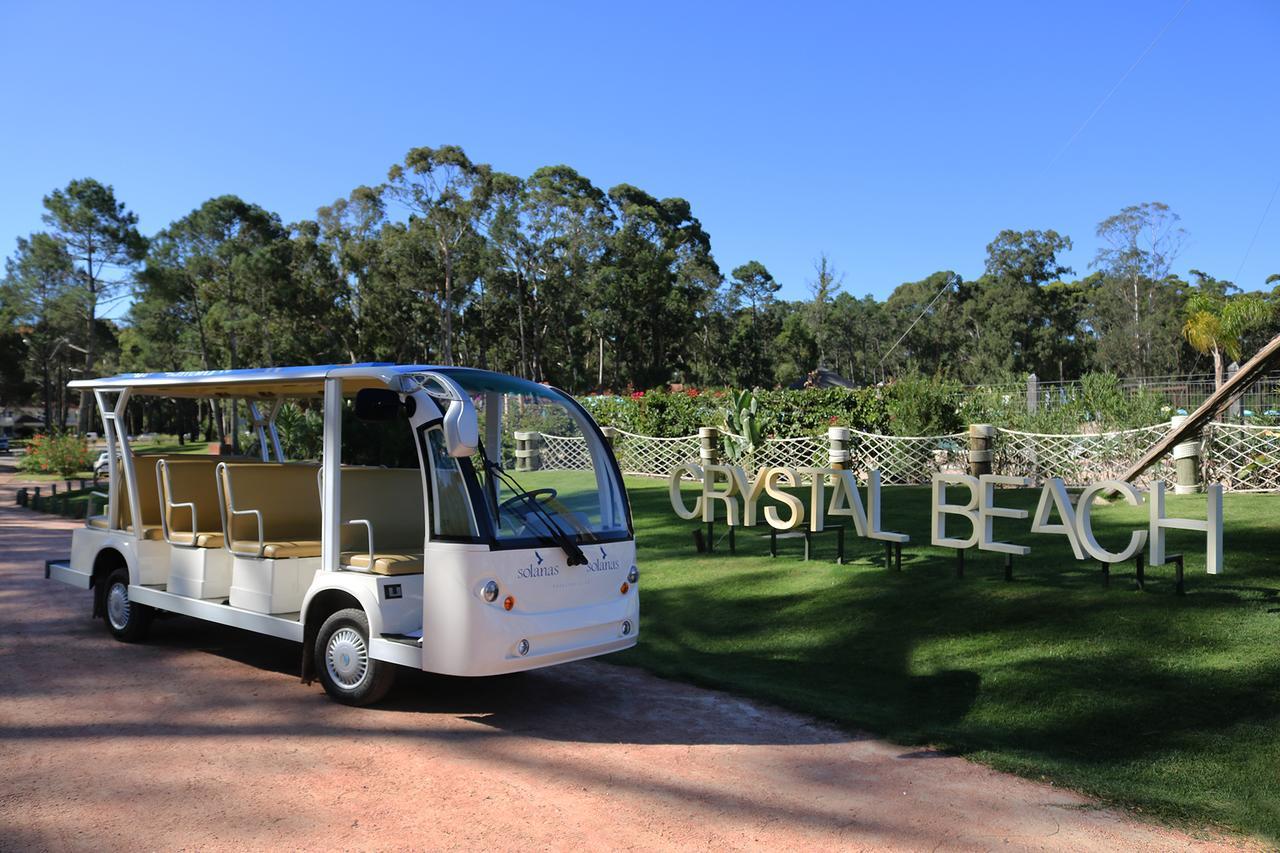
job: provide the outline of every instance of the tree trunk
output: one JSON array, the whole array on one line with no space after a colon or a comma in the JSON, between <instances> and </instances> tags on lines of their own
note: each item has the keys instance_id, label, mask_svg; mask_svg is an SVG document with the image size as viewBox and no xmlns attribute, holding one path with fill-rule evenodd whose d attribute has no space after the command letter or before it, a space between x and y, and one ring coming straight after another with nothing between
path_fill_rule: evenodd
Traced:
<instances>
[{"instance_id":1,"label":"tree trunk","mask_svg":"<svg viewBox=\"0 0 1280 853\"><path fill-rule=\"evenodd\" d=\"M90 247L87 256L86 267L87 285L89 294L85 349L85 365L84 380L93 378L97 288L93 268L93 253ZM86 435L93 421L94 399L89 389L82 389L80 393L77 430L80 435Z\"/></svg>"},{"instance_id":2,"label":"tree trunk","mask_svg":"<svg viewBox=\"0 0 1280 853\"><path fill-rule=\"evenodd\" d=\"M451 251L445 250L444 255L445 276L444 281L444 290L441 309L443 336L442 361L447 366L453 366L453 330L452 303L453 281L453 256Z\"/></svg>"},{"instance_id":3,"label":"tree trunk","mask_svg":"<svg viewBox=\"0 0 1280 853\"><path fill-rule=\"evenodd\" d=\"M52 400L52 394L49 365L49 361L47 358L43 360L43 372L42 390L44 417L43 427L46 432L52 428L53 423Z\"/></svg>"}]
</instances>

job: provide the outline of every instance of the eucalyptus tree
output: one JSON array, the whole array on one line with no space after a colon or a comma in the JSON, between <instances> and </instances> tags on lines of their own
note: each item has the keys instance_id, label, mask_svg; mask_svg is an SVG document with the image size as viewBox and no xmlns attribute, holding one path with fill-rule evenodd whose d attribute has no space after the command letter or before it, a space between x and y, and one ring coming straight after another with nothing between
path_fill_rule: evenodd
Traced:
<instances>
[{"instance_id":1,"label":"eucalyptus tree","mask_svg":"<svg viewBox=\"0 0 1280 853\"><path fill-rule=\"evenodd\" d=\"M710 252L710 239L684 199L659 199L633 186L624 184L614 187L608 192L618 224L609 237L606 254L601 263L600 294L604 326L612 335L614 362L612 370L606 367L605 375L620 382L627 380L643 388L669 381L674 371L684 370L697 325L697 310L719 283L719 271Z\"/></svg>"},{"instance_id":2,"label":"eucalyptus tree","mask_svg":"<svg viewBox=\"0 0 1280 853\"><path fill-rule=\"evenodd\" d=\"M826 347L826 353L836 371L850 380L864 384L874 384L886 378L882 368L882 361L894 339L885 306L869 294L860 299L847 292L841 292L832 300L829 319L831 332Z\"/></svg>"},{"instance_id":3,"label":"eucalyptus tree","mask_svg":"<svg viewBox=\"0 0 1280 853\"><path fill-rule=\"evenodd\" d=\"M878 362L877 369L887 376L915 369L920 373L953 377L957 374L972 340L970 332L963 325L963 307L970 289L959 275L951 271L939 271L920 281L905 283L896 287L884 304L885 327L893 336Z\"/></svg>"},{"instance_id":4,"label":"eucalyptus tree","mask_svg":"<svg viewBox=\"0 0 1280 853\"><path fill-rule=\"evenodd\" d=\"M380 265L383 261L382 229L387 221L385 201L378 189L360 185L347 196L317 210L321 239L331 252L331 262L341 274L344 287L340 299L350 317L350 325L340 333L351 362L372 358L368 339L372 331L369 315L369 306L375 298L371 291L376 285Z\"/></svg>"},{"instance_id":5,"label":"eucalyptus tree","mask_svg":"<svg viewBox=\"0 0 1280 853\"><path fill-rule=\"evenodd\" d=\"M606 348L610 311L600 285L604 260L616 222L609 196L582 175L565 165L538 168L526 183L525 204L534 262L533 296L536 368L540 379L547 378L547 348L550 343L564 354L564 360L570 367L563 379L578 389L585 385L579 366L585 368L590 337L595 338L596 386L604 384Z\"/></svg>"},{"instance_id":6,"label":"eucalyptus tree","mask_svg":"<svg viewBox=\"0 0 1280 853\"><path fill-rule=\"evenodd\" d=\"M444 364L454 364L454 314L464 302L471 282L460 278L460 255L465 249L468 238L474 236L476 222L487 213L492 189L492 170L488 165L473 163L459 146L446 145L438 148L422 147L411 149L406 155L403 163L391 166L383 192L408 210L411 219L420 221L430 239L428 244L441 274L434 292L439 309L442 336L441 357Z\"/></svg>"},{"instance_id":7,"label":"eucalyptus tree","mask_svg":"<svg viewBox=\"0 0 1280 853\"><path fill-rule=\"evenodd\" d=\"M42 200L46 212L41 216L52 236L63 245L75 265L79 291L79 312L83 330L82 343L85 375L93 375L97 353L97 318L99 309L124 295L133 278L133 272L145 256L148 242L137 229L137 216L115 197L113 188L91 178L72 180L66 188L53 191ZM92 427L94 407L92 394L86 390L80 393L79 428L83 433Z\"/></svg>"},{"instance_id":8,"label":"eucalyptus tree","mask_svg":"<svg viewBox=\"0 0 1280 853\"><path fill-rule=\"evenodd\" d=\"M1179 226L1180 217L1164 203L1151 202L1126 207L1097 225L1097 235L1102 244L1091 265L1104 273L1094 321L1100 333L1099 356L1107 368L1132 375L1150 375L1172 369L1177 361L1179 318L1185 296L1179 282L1170 275L1173 263L1181 253L1187 237L1185 230Z\"/></svg>"},{"instance_id":9,"label":"eucalyptus tree","mask_svg":"<svg viewBox=\"0 0 1280 853\"><path fill-rule=\"evenodd\" d=\"M984 274L964 290L963 323L971 338L961 378L975 382L992 375L1036 373L1043 375L1055 360L1055 347L1066 331L1055 328L1048 313L1049 301L1043 287L1073 270L1059 262L1058 254L1072 247L1071 239L1051 230L1003 231L988 245Z\"/></svg>"}]
</instances>

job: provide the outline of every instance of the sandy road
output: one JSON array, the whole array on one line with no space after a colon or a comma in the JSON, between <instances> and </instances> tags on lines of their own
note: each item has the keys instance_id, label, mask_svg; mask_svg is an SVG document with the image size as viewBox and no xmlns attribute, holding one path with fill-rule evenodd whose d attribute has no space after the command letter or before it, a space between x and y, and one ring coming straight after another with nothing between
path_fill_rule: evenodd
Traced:
<instances>
[{"instance_id":1,"label":"sandy road","mask_svg":"<svg viewBox=\"0 0 1280 853\"><path fill-rule=\"evenodd\" d=\"M298 646L178 617L157 621L147 645L118 644L89 615L90 595L43 579L43 559L68 554L72 524L12 508L11 491L0 489L0 849L570 849L1007 849L1156 851L1235 845L1225 841L1209 844L1141 823L1075 795L987 770L962 760L848 735L809 719L711 691L666 682L629 668L590 661L502 679L463 680L406 672L386 704L369 710L340 707L297 680Z\"/></svg>"}]
</instances>

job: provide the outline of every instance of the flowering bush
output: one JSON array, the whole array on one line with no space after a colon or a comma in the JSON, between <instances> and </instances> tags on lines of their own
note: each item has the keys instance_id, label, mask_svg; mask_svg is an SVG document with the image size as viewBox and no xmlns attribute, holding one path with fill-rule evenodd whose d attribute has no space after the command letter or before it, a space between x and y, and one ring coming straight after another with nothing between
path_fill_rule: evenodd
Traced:
<instances>
[{"instance_id":1,"label":"flowering bush","mask_svg":"<svg viewBox=\"0 0 1280 853\"><path fill-rule=\"evenodd\" d=\"M37 434L28 443L26 453L19 462L19 469L27 472L46 474L55 473L63 477L69 477L78 472L90 470L95 460L85 439L70 432L57 432L50 434Z\"/></svg>"}]
</instances>

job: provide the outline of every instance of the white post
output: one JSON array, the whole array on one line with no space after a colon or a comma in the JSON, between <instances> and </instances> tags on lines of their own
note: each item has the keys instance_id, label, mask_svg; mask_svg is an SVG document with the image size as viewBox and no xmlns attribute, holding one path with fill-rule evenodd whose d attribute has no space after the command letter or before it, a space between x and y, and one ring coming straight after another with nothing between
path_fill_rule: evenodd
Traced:
<instances>
[{"instance_id":1,"label":"white post","mask_svg":"<svg viewBox=\"0 0 1280 853\"><path fill-rule=\"evenodd\" d=\"M103 425L108 457L108 488L107 525L109 529L116 529L118 525L119 486L119 467L117 461L114 416L114 410L106 405L106 392L96 389L93 391Z\"/></svg>"},{"instance_id":2,"label":"white post","mask_svg":"<svg viewBox=\"0 0 1280 853\"><path fill-rule=\"evenodd\" d=\"M337 571L340 565L341 499L341 485L340 481L343 399L341 378L326 377L324 384L322 466L322 568L327 571Z\"/></svg>"},{"instance_id":3,"label":"white post","mask_svg":"<svg viewBox=\"0 0 1280 853\"><path fill-rule=\"evenodd\" d=\"M1200 466L1203 453L1203 447L1200 435L1174 446L1172 454L1175 464L1175 494L1183 495L1199 492L1201 488ZM1188 417L1184 415L1171 417L1170 430L1177 429Z\"/></svg>"},{"instance_id":4,"label":"white post","mask_svg":"<svg viewBox=\"0 0 1280 853\"><path fill-rule=\"evenodd\" d=\"M851 468L851 453L849 447L851 434L850 427L830 426L828 430L829 454L829 467L838 470L847 470Z\"/></svg>"}]
</instances>

